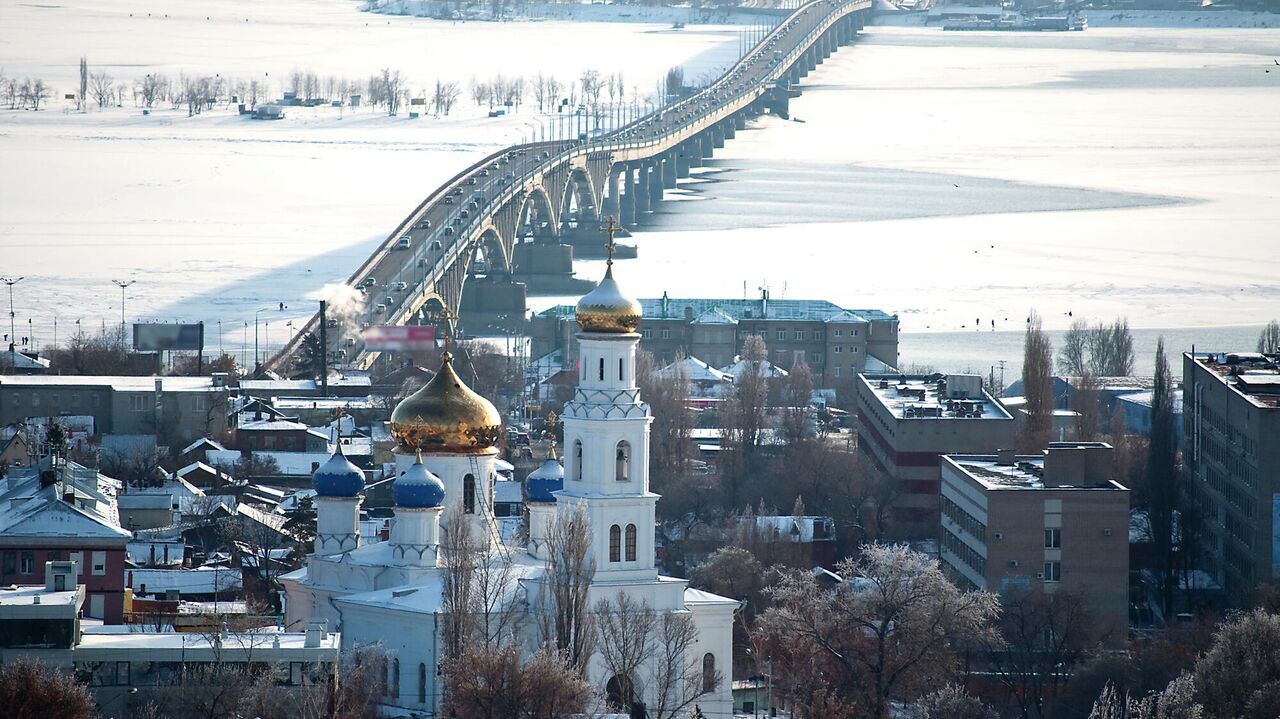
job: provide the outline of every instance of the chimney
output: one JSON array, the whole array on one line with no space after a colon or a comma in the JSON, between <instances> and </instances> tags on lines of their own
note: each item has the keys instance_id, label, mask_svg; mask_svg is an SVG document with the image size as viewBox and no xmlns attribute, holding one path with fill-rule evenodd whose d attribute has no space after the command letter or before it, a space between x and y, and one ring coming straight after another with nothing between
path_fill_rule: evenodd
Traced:
<instances>
[{"instance_id":1,"label":"chimney","mask_svg":"<svg viewBox=\"0 0 1280 719\"><path fill-rule=\"evenodd\" d=\"M1113 465L1112 446L1101 442L1061 442L1050 444L1045 452L1043 480L1046 486L1073 486L1077 487L1098 485L1111 481Z\"/></svg>"},{"instance_id":2,"label":"chimney","mask_svg":"<svg viewBox=\"0 0 1280 719\"><path fill-rule=\"evenodd\" d=\"M320 619L318 620L308 621L306 625L304 645L305 648L317 648L321 646L322 641L326 634L327 624L327 620Z\"/></svg>"},{"instance_id":3,"label":"chimney","mask_svg":"<svg viewBox=\"0 0 1280 719\"><path fill-rule=\"evenodd\" d=\"M1003 448L996 451L996 464L1003 466L1013 466L1015 463L1015 450L1011 448Z\"/></svg>"}]
</instances>

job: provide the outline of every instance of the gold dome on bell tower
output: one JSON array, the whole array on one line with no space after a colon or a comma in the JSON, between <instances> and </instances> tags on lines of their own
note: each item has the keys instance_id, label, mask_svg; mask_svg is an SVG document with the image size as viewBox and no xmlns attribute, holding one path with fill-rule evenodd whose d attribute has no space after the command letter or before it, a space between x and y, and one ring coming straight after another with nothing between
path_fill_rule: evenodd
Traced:
<instances>
[{"instance_id":1,"label":"gold dome on bell tower","mask_svg":"<svg viewBox=\"0 0 1280 719\"><path fill-rule=\"evenodd\" d=\"M607 269L603 279L593 290L581 298L575 307L575 318L583 332L624 334L635 332L642 318L642 307L638 301L624 294L613 276L614 235L620 228L610 217L603 229L608 235L607 247Z\"/></svg>"},{"instance_id":2,"label":"gold dome on bell tower","mask_svg":"<svg viewBox=\"0 0 1280 719\"><path fill-rule=\"evenodd\" d=\"M501 416L491 402L467 387L453 368L451 352L445 351L439 371L425 386L399 403L391 414L390 426L399 450L410 452L469 454L485 454L495 452L502 425Z\"/></svg>"}]
</instances>

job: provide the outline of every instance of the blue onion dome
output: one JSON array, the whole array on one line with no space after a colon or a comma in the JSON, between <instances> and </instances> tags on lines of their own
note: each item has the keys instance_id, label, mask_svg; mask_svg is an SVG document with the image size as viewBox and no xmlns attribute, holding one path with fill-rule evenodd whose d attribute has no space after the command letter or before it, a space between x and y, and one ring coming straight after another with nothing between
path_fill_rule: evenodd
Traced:
<instances>
[{"instance_id":1,"label":"blue onion dome","mask_svg":"<svg viewBox=\"0 0 1280 719\"><path fill-rule=\"evenodd\" d=\"M313 473L313 485L318 497L343 498L355 498L364 488L364 473L345 457L339 441L337 451Z\"/></svg>"},{"instance_id":2,"label":"blue onion dome","mask_svg":"<svg viewBox=\"0 0 1280 719\"><path fill-rule=\"evenodd\" d=\"M564 467L552 453L545 463L528 475L525 480L526 491L529 502L552 503L556 501L552 493L563 489L564 483Z\"/></svg>"},{"instance_id":3,"label":"blue onion dome","mask_svg":"<svg viewBox=\"0 0 1280 719\"><path fill-rule=\"evenodd\" d=\"M426 469L422 461L422 454L418 452L416 461L400 476L393 482L393 493L395 504L398 508L421 509L442 507L445 499L445 488L441 480Z\"/></svg>"}]
</instances>

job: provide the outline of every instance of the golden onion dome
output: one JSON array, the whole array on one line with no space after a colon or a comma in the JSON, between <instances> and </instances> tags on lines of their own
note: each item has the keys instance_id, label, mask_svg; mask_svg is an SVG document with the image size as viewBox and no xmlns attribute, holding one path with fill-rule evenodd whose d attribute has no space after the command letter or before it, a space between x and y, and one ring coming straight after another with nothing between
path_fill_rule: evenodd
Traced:
<instances>
[{"instance_id":1,"label":"golden onion dome","mask_svg":"<svg viewBox=\"0 0 1280 719\"><path fill-rule=\"evenodd\" d=\"M491 453L499 438L502 422L500 415L492 403L466 386L458 376L452 365L452 355L446 351L442 356L442 364L436 375L422 388L399 403L391 415L391 430L400 449L407 452L475 454Z\"/></svg>"},{"instance_id":2,"label":"golden onion dome","mask_svg":"<svg viewBox=\"0 0 1280 719\"><path fill-rule=\"evenodd\" d=\"M589 293L581 298L576 306L575 315L580 328L585 332L602 333L632 333L636 331L642 317L642 307L638 301L623 294L612 274L612 262L610 259L604 279Z\"/></svg>"}]
</instances>

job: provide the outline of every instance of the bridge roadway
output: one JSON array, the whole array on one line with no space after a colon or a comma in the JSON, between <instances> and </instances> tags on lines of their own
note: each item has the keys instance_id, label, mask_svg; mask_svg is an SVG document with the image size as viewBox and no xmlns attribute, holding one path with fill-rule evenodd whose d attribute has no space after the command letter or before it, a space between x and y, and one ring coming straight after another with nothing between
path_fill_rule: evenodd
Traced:
<instances>
[{"instance_id":1,"label":"bridge roadway","mask_svg":"<svg viewBox=\"0 0 1280 719\"><path fill-rule=\"evenodd\" d=\"M747 119L768 111L785 116L794 85L840 46L852 42L865 23L871 0L814 0L797 8L713 84L695 94L660 109L610 133L587 139L530 143L506 148L467 168L430 194L350 277L349 284L366 292L366 310L354 323L329 321L327 350L333 361L371 369L381 353L365 350L351 324L418 324L426 314L459 313L466 276L478 260L492 271L511 273L515 245L531 235L563 236L573 232L593 232L602 217L617 217L626 228L643 224L664 193L747 124ZM318 313L263 368L290 375L305 335L319 331Z\"/></svg>"}]
</instances>

